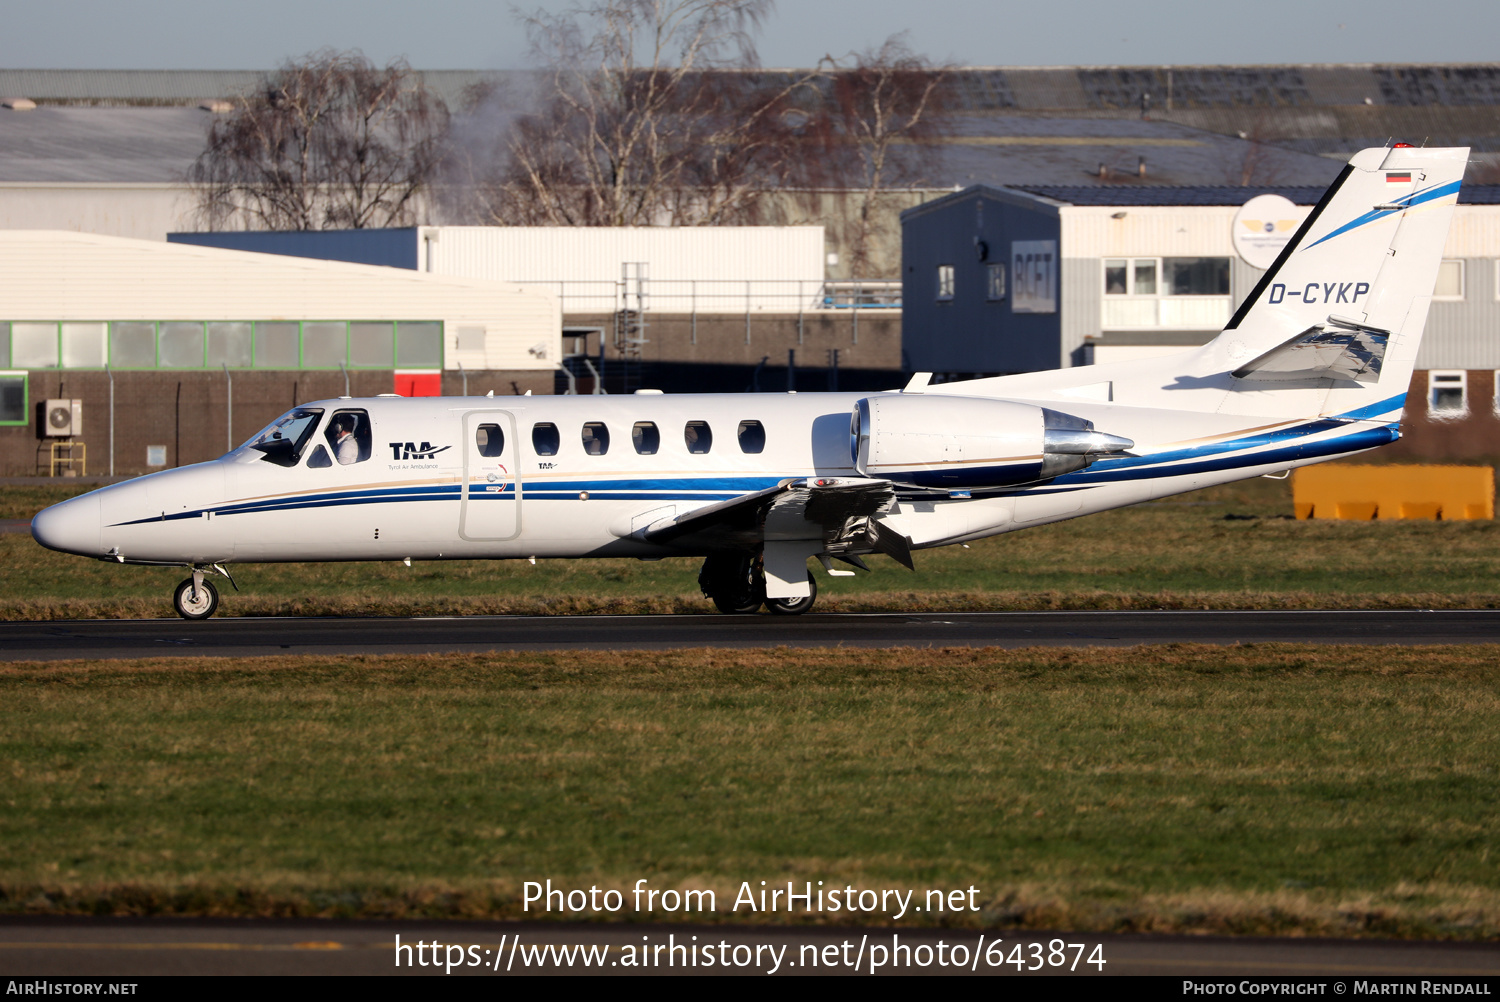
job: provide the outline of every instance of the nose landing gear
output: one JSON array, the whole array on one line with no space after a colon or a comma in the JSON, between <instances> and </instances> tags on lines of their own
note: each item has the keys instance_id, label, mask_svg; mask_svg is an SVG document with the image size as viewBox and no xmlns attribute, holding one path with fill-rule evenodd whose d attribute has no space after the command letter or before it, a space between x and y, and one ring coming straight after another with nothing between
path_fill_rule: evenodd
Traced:
<instances>
[{"instance_id":1,"label":"nose landing gear","mask_svg":"<svg viewBox=\"0 0 1500 1002\"><path fill-rule=\"evenodd\" d=\"M219 600L217 591L213 584L204 578L205 570L203 565L193 565L191 577L180 583L174 591L173 600L174 607L181 617L191 620L203 620L212 616L217 608ZM237 591L237 586L226 567L220 564L206 565L215 572L224 576Z\"/></svg>"},{"instance_id":2,"label":"nose landing gear","mask_svg":"<svg viewBox=\"0 0 1500 1002\"><path fill-rule=\"evenodd\" d=\"M722 614L754 614L764 605L774 615L800 615L810 610L815 602L817 593L816 581L809 571L810 592L806 597L767 599L763 569L757 555L741 553L715 553L707 557L699 576L700 588Z\"/></svg>"},{"instance_id":3,"label":"nose landing gear","mask_svg":"<svg viewBox=\"0 0 1500 1002\"><path fill-rule=\"evenodd\" d=\"M219 599L217 591L211 582L204 580L201 571L195 571L193 577L186 579L177 586L173 598L174 606L181 617L191 620L202 620L211 617L217 608Z\"/></svg>"}]
</instances>

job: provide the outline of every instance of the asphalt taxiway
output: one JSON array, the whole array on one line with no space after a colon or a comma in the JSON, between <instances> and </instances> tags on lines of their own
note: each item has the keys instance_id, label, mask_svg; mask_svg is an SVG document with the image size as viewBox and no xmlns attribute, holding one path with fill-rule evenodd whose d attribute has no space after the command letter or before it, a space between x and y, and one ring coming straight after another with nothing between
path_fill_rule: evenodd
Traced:
<instances>
[{"instance_id":1,"label":"asphalt taxiway","mask_svg":"<svg viewBox=\"0 0 1500 1002\"><path fill-rule=\"evenodd\" d=\"M688 615L632 616L479 616L444 618L219 618L201 622L170 620L0 622L0 660L49 660L79 658L133 658L168 655L245 657L291 653L360 654L479 652L498 650L657 650L711 646L737 648L1024 646L1119 646L1179 642L1218 644L1255 643L1463 644L1500 643L1500 611L1324 611L1290 612L1134 611L1096 612L877 614L812 614L800 617Z\"/></svg>"}]
</instances>

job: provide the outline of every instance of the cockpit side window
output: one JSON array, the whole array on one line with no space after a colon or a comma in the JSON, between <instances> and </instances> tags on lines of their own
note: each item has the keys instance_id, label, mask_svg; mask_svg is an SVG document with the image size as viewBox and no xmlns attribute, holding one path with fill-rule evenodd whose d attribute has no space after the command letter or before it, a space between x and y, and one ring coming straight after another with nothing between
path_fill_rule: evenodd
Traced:
<instances>
[{"instance_id":1,"label":"cockpit side window","mask_svg":"<svg viewBox=\"0 0 1500 1002\"><path fill-rule=\"evenodd\" d=\"M325 433L330 451L339 465L350 465L368 460L372 452L372 442L371 427L367 412L363 410L343 409L334 412Z\"/></svg>"},{"instance_id":2,"label":"cockpit side window","mask_svg":"<svg viewBox=\"0 0 1500 1002\"><path fill-rule=\"evenodd\" d=\"M323 413L320 408L296 408L275 421L250 441L249 447L263 453L262 460L284 467L295 467L302 458L304 448L318 425Z\"/></svg>"}]
</instances>

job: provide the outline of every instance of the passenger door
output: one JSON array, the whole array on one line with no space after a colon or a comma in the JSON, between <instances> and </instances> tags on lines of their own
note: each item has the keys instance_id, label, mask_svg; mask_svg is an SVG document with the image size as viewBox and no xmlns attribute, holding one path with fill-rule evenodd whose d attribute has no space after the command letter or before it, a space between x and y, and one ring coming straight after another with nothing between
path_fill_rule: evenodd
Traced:
<instances>
[{"instance_id":1,"label":"passenger door","mask_svg":"<svg viewBox=\"0 0 1500 1002\"><path fill-rule=\"evenodd\" d=\"M522 491L519 474L517 425L513 413L500 410L468 411L464 416L464 456L459 534L462 539L470 541L498 541L516 538L521 532L521 503Z\"/></svg>"}]
</instances>

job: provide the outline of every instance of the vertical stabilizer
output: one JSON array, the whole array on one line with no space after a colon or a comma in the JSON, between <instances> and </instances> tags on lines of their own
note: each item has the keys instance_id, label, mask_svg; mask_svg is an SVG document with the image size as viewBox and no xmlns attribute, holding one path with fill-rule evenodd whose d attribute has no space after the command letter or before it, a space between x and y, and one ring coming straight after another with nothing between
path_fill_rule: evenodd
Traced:
<instances>
[{"instance_id":1,"label":"vertical stabilizer","mask_svg":"<svg viewBox=\"0 0 1500 1002\"><path fill-rule=\"evenodd\" d=\"M1329 389L1328 407L1335 409L1403 396L1409 383L1468 154L1468 148L1421 149L1402 145L1364 150L1355 155L1219 337L1228 358L1235 363L1236 391L1261 391L1322 378Z\"/></svg>"}]
</instances>

